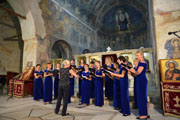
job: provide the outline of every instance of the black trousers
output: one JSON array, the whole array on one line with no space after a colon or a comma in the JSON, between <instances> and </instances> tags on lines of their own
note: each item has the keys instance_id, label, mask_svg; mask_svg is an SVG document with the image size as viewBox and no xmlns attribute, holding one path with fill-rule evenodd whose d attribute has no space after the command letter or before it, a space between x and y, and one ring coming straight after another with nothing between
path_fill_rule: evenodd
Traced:
<instances>
[{"instance_id":1,"label":"black trousers","mask_svg":"<svg viewBox=\"0 0 180 120\"><path fill-rule=\"evenodd\" d=\"M62 115L66 115L67 107L68 103L68 99L70 91L70 85L65 85L67 86L59 86L58 91L58 95L57 102L55 110L55 113L58 113L60 108L62 99L63 99L63 104Z\"/></svg>"}]
</instances>

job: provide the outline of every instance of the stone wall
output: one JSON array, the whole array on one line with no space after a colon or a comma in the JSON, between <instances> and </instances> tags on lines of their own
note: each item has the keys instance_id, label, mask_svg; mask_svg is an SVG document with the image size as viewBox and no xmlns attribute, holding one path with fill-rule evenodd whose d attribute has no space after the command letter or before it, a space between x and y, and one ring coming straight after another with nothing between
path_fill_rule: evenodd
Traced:
<instances>
[{"instance_id":1,"label":"stone wall","mask_svg":"<svg viewBox=\"0 0 180 120\"><path fill-rule=\"evenodd\" d=\"M5 67L6 71L17 72L21 72L22 66L22 58L23 42L21 38L21 32L18 19L16 18L18 17L13 16L2 10L0 10L0 46L0 57L1 65ZM2 5L8 8L11 9L11 8L8 3L5 3Z\"/></svg>"},{"instance_id":2,"label":"stone wall","mask_svg":"<svg viewBox=\"0 0 180 120\"><path fill-rule=\"evenodd\" d=\"M155 0L153 1L154 11L155 25L156 41L157 51L158 61L159 59L174 58L180 58L180 41L176 36L172 35L168 35L168 32L177 31L179 31L180 29L180 9L179 4L180 6L180 1L178 0ZM174 45L174 40L175 40L179 41L176 46L176 42ZM177 47L177 51L173 51L176 49ZM180 36L180 33L176 33L179 34Z\"/></svg>"},{"instance_id":3,"label":"stone wall","mask_svg":"<svg viewBox=\"0 0 180 120\"><path fill-rule=\"evenodd\" d=\"M58 2L54 2L50 0L46 1L47 0L41 0L40 4L39 5L42 11L42 15L45 22L46 32L46 37L45 39L41 41L40 46L45 40L46 38L46 42L44 43L48 44L48 54L47 51L41 51L42 54L47 53L49 58L51 58L51 53L53 45L59 40L64 41L64 43L66 43L71 47L73 55L74 54L80 54L82 53L84 49L88 49L92 52L96 51L96 47L95 34L94 30L84 23L82 21L72 14L59 3Z\"/></svg>"}]
</instances>

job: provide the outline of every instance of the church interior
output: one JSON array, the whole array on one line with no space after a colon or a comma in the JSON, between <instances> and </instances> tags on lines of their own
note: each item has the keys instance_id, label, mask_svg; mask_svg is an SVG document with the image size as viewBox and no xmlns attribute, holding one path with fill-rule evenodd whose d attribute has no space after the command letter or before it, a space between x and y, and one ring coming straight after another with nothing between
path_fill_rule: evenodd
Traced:
<instances>
[{"instance_id":1,"label":"church interior","mask_svg":"<svg viewBox=\"0 0 180 120\"><path fill-rule=\"evenodd\" d=\"M78 78L75 78L73 90L75 94L70 98L72 102L68 104L68 111L71 115L63 116L54 114L54 110L56 106L57 101L53 99L52 104L43 105L43 100L37 101L33 100L35 89L34 85L35 81L34 72L39 64L42 71L46 70L47 63L52 65L52 69L55 69L58 63L62 66L64 60L74 60L76 67L81 66L81 59L89 66L94 61L99 61L103 67L106 62L106 58L110 57L115 64L121 55L126 58L126 62L134 66L133 62L137 56L138 51L142 51L147 67L145 74L147 78L147 102L149 118L143 119L156 120L179 120L180 116L180 26L180 0L0 0L0 119L3 120L90 120L135 120L138 115L138 110L133 108L135 90L134 85L134 77L128 74L128 96L131 112L127 117L122 115L119 111L113 109L113 99L103 99L104 106L98 108L94 104L94 99L90 99L90 105L80 108L77 104L82 100L79 96L79 83ZM53 76L52 90L52 94L55 94L54 87L55 81ZM106 85L105 78L103 78L104 90Z\"/></svg>"}]
</instances>

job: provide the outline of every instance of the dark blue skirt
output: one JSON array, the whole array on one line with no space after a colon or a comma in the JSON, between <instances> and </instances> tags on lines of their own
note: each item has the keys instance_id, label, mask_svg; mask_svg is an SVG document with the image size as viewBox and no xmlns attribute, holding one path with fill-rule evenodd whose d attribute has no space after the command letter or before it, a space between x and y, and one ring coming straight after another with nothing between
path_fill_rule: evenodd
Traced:
<instances>
[{"instance_id":1,"label":"dark blue skirt","mask_svg":"<svg viewBox=\"0 0 180 120\"><path fill-rule=\"evenodd\" d=\"M120 110L121 106L121 105L120 101L121 103L120 98L120 80L114 79L113 92L113 107L115 108L119 108Z\"/></svg>"},{"instance_id":2,"label":"dark blue skirt","mask_svg":"<svg viewBox=\"0 0 180 120\"><path fill-rule=\"evenodd\" d=\"M104 104L104 100L103 87L103 78L96 77L95 82L95 105L98 106L103 106Z\"/></svg>"},{"instance_id":3,"label":"dark blue skirt","mask_svg":"<svg viewBox=\"0 0 180 120\"><path fill-rule=\"evenodd\" d=\"M44 94L43 98L44 102L51 102L52 100L52 86L53 80L52 82L52 77L46 77L44 81Z\"/></svg>"},{"instance_id":4,"label":"dark blue skirt","mask_svg":"<svg viewBox=\"0 0 180 120\"><path fill-rule=\"evenodd\" d=\"M35 79L34 82L34 100L44 99L43 98L43 83L42 78L37 78L39 79Z\"/></svg>"},{"instance_id":5,"label":"dark blue skirt","mask_svg":"<svg viewBox=\"0 0 180 120\"><path fill-rule=\"evenodd\" d=\"M81 90L81 103L89 104L90 103L91 91L91 81L84 79L82 81L81 88L82 92Z\"/></svg>"},{"instance_id":6,"label":"dark blue skirt","mask_svg":"<svg viewBox=\"0 0 180 120\"><path fill-rule=\"evenodd\" d=\"M58 92L59 80L56 76L55 78L54 83L54 98L57 98L58 96Z\"/></svg>"}]
</instances>

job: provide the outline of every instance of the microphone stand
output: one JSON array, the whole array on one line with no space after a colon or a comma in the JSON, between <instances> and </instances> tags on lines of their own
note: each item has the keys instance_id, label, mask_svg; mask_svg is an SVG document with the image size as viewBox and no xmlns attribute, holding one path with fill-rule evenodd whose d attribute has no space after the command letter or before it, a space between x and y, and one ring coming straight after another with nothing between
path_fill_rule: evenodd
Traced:
<instances>
[{"instance_id":1,"label":"microphone stand","mask_svg":"<svg viewBox=\"0 0 180 120\"><path fill-rule=\"evenodd\" d=\"M175 33L171 33L174 35L179 38L180 38L180 36Z\"/></svg>"},{"instance_id":2,"label":"microphone stand","mask_svg":"<svg viewBox=\"0 0 180 120\"><path fill-rule=\"evenodd\" d=\"M180 31L177 31L173 32L169 32L168 35L171 35L172 34L179 38L180 38L180 36L176 34L176 33L180 32Z\"/></svg>"}]
</instances>

